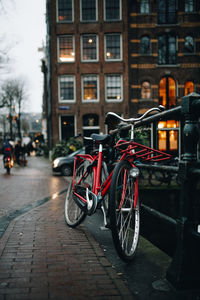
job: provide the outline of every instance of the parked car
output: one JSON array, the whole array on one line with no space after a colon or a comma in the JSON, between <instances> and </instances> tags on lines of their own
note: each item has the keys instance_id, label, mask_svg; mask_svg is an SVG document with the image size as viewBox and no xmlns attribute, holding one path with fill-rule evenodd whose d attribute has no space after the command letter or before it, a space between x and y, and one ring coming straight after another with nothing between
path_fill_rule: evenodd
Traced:
<instances>
[{"instance_id":1,"label":"parked car","mask_svg":"<svg viewBox=\"0 0 200 300\"><path fill-rule=\"evenodd\" d=\"M73 166L76 153L77 154L83 154L85 153L85 149L84 147L64 157L59 157L54 160L53 160L52 164L52 168L53 172L59 172L64 176L71 176L73 173Z\"/></svg>"}]
</instances>

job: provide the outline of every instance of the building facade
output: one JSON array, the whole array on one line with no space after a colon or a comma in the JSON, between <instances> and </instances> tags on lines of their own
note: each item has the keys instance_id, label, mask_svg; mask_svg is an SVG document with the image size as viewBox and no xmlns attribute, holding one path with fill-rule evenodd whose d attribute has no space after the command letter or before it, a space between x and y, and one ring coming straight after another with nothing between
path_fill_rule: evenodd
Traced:
<instances>
[{"instance_id":1,"label":"building facade","mask_svg":"<svg viewBox=\"0 0 200 300\"><path fill-rule=\"evenodd\" d=\"M200 1L193 0L66 0L47 0L47 54L46 58L47 100L46 110L49 146L51 147L60 140L66 139L79 133L89 136L92 132L106 132L104 122L107 111L113 111L124 116L139 116L149 108L162 104L168 109L179 105L183 96L194 91L200 93ZM180 139L181 125L177 117L172 120L165 120L155 125L150 128L151 139L153 146L161 150L165 150L176 155L180 155Z\"/></svg>"},{"instance_id":2,"label":"building facade","mask_svg":"<svg viewBox=\"0 0 200 300\"><path fill-rule=\"evenodd\" d=\"M128 28L127 1L118 0L114 1L108 0L101 1L95 0L91 1L79 0L47 0L47 26L48 30L47 43L47 50L48 56L47 63L49 88L48 93L47 117L49 130L50 147L60 140L64 140L81 133L88 136L93 132L105 132L105 127L104 122L107 111L114 111L127 116L129 113L129 84L128 80L129 76L128 59Z\"/></svg>"}]
</instances>

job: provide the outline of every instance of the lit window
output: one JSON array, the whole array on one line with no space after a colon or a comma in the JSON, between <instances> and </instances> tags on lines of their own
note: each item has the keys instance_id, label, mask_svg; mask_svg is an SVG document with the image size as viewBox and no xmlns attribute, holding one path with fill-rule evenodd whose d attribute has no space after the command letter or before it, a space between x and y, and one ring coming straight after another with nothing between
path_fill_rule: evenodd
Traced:
<instances>
[{"instance_id":1,"label":"lit window","mask_svg":"<svg viewBox=\"0 0 200 300\"><path fill-rule=\"evenodd\" d=\"M160 151L175 152L178 150L178 144L179 126L179 122L175 120L168 120L166 121L160 121L158 124L158 148Z\"/></svg>"},{"instance_id":2,"label":"lit window","mask_svg":"<svg viewBox=\"0 0 200 300\"><path fill-rule=\"evenodd\" d=\"M177 22L177 15L176 4L176 0L159 0L158 3L158 23L161 24L176 24Z\"/></svg>"},{"instance_id":3,"label":"lit window","mask_svg":"<svg viewBox=\"0 0 200 300\"><path fill-rule=\"evenodd\" d=\"M116 75L112 74L114 75L107 75L106 78L106 100L109 101L122 101L122 76L120 75Z\"/></svg>"},{"instance_id":4,"label":"lit window","mask_svg":"<svg viewBox=\"0 0 200 300\"><path fill-rule=\"evenodd\" d=\"M194 53L194 38L191 36L187 36L186 38L185 36L184 45L184 52L187 53Z\"/></svg>"},{"instance_id":5,"label":"lit window","mask_svg":"<svg viewBox=\"0 0 200 300\"><path fill-rule=\"evenodd\" d=\"M112 21L121 20L121 0L104 0L105 13L105 17L104 17L106 21Z\"/></svg>"},{"instance_id":6,"label":"lit window","mask_svg":"<svg viewBox=\"0 0 200 300\"><path fill-rule=\"evenodd\" d=\"M72 0L59 0L57 1L58 17L58 21L61 22L69 22L73 21L73 4Z\"/></svg>"},{"instance_id":7,"label":"lit window","mask_svg":"<svg viewBox=\"0 0 200 300\"><path fill-rule=\"evenodd\" d=\"M84 114L82 119L83 125L83 135L85 136L89 136L93 133L99 133L99 116L96 114L86 114L85 116Z\"/></svg>"},{"instance_id":8,"label":"lit window","mask_svg":"<svg viewBox=\"0 0 200 300\"><path fill-rule=\"evenodd\" d=\"M81 21L96 21L97 19L97 0L81 0Z\"/></svg>"},{"instance_id":9,"label":"lit window","mask_svg":"<svg viewBox=\"0 0 200 300\"><path fill-rule=\"evenodd\" d=\"M166 76L161 79L159 85L159 104L165 106L167 109L172 108L176 106L176 85L175 80L171 77Z\"/></svg>"},{"instance_id":10,"label":"lit window","mask_svg":"<svg viewBox=\"0 0 200 300\"><path fill-rule=\"evenodd\" d=\"M158 38L158 63L161 64L176 64L176 37L171 35L165 34Z\"/></svg>"},{"instance_id":11,"label":"lit window","mask_svg":"<svg viewBox=\"0 0 200 300\"><path fill-rule=\"evenodd\" d=\"M147 99L151 98L151 86L149 82L148 81L144 81L142 84L141 91L141 98L143 99Z\"/></svg>"},{"instance_id":12,"label":"lit window","mask_svg":"<svg viewBox=\"0 0 200 300\"><path fill-rule=\"evenodd\" d=\"M96 61L98 60L97 47L97 36L95 35L83 35L82 38L82 57L82 61Z\"/></svg>"},{"instance_id":13,"label":"lit window","mask_svg":"<svg viewBox=\"0 0 200 300\"><path fill-rule=\"evenodd\" d=\"M185 86L185 90L184 95L187 95L193 92L194 92L194 83L191 81L187 81L189 82L186 82Z\"/></svg>"},{"instance_id":14,"label":"lit window","mask_svg":"<svg viewBox=\"0 0 200 300\"><path fill-rule=\"evenodd\" d=\"M75 101L74 90L75 92L74 83L74 76L68 75L64 76L60 76L59 79L59 98L60 102L65 101Z\"/></svg>"},{"instance_id":15,"label":"lit window","mask_svg":"<svg viewBox=\"0 0 200 300\"><path fill-rule=\"evenodd\" d=\"M140 41L140 54L144 55L147 54L147 55L150 54L150 40L148 36L143 36Z\"/></svg>"},{"instance_id":16,"label":"lit window","mask_svg":"<svg viewBox=\"0 0 200 300\"><path fill-rule=\"evenodd\" d=\"M75 60L74 43L74 37L70 35L66 36L63 36L59 37L59 61L62 62L74 62Z\"/></svg>"},{"instance_id":17,"label":"lit window","mask_svg":"<svg viewBox=\"0 0 200 300\"><path fill-rule=\"evenodd\" d=\"M149 5L149 0L141 0L140 3L140 13L145 14L149 13L150 10Z\"/></svg>"},{"instance_id":18,"label":"lit window","mask_svg":"<svg viewBox=\"0 0 200 300\"><path fill-rule=\"evenodd\" d=\"M107 61L116 60L120 60L122 59L121 42L121 35L119 34L107 34L105 37L105 60Z\"/></svg>"},{"instance_id":19,"label":"lit window","mask_svg":"<svg viewBox=\"0 0 200 300\"><path fill-rule=\"evenodd\" d=\"M87 101L98 101L98 79L97 75L84 75L82 79L82 98L84 102Z\"/></svg>"},{"instance_id":20,"label":"lit window","mask_svg":"<svg viewBox=\"0 0 200 300\"><path fill-rule=\"evenodd\" d=\"M194 12L194 0L185 0L185 12Z\"/></svg>"}]
</instances>

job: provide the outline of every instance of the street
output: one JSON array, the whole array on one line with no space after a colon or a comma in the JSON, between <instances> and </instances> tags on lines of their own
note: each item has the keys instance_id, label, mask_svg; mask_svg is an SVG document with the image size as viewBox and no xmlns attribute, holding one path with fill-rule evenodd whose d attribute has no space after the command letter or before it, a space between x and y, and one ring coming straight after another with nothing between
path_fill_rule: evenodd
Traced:
<instances>
[{"instance_id":1,"label":"street","mask_svg":"<svg viewBox=\"0 0 200 300\"><path fill-rule=\"evenodd\" d=\"M51 208L61 216L63 216L65 193L67 189L69 178L60 176L56 174L52 174L51 165L49 161L42 157L28 157L28 163L26 167L14 166L11 170L11 174L7 175L5 170L2 165L2 157L1 155L0 170L0 180L1 184L0 197L0 239L2 235L3 237L10 222L17 217L27 212L34 212L34 208L36 207L39 215L44 203L49 201L53 208ZM102 228L103 222L101 213L99 210L94 216L86 218L85 224L86 229L95 239L102 249L105 256L111 264L113 269L117 272L118 276L126 283L134 298L140 300L153 299L151 300L199 299L195 294L188 297L182 293L176 294L164 280L166 270L170 263L170 258L165 254L142 237L140 239L138 250L135 259L132 263L127 264L121 261L117 255L113 246L110 231ZM62 222L62 226L68 227L64 224L64 217L58 222ZM62 194L57 206L56 198ZM72 231L76 236L77 229Z\"/></svg>"}]
</instances>

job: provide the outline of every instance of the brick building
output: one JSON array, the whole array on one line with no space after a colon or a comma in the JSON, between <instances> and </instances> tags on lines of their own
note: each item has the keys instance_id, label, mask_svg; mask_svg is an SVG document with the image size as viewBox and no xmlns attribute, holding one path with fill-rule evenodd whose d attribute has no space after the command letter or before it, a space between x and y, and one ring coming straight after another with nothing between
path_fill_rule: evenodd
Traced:
<instances>
[{"instance_id":1,"label":"brick building","mask_svg":"<svg viewBox=\"0 0 200 300\"><path fill-rule=\"evenodd\" d=\"M47 28L48 32L47 43L48 95L47 113L49 142L50 146L54 145L58 140L66 139L79 133L89 135L93 132L105 132L105 127L104 123L105 115L108 111L114 111L121 114L122 112L126 117L129 113L128 48L128 26L127 1L115 0L117 1L99 1L71 0L67 1L61 0L47 0Z\"/></svg>"},{"instance_id":2,"label":"brick building","mask_svg":"<svg viewBox=\"0 0 200 300\"><path fill-rule=\"evenodd\" d=\"M192 0L65 0L47 0L47 54L46 59L47 99L46 112L49 144L51 148L58 140L65 139L80 133L88 135L92 132L105 132L106 128L104 124L105 114L109 111L114 111L125 116L136 116L141 114L149 108L161 104L169 108L179 105L182 96L193 91L200 92L200 2ZM177 155L180 148L180 135L181 125L176 118L172 120L166 120L150 128L151 140L160 150L166 150Z\"/></svg>"}]
</instances>

